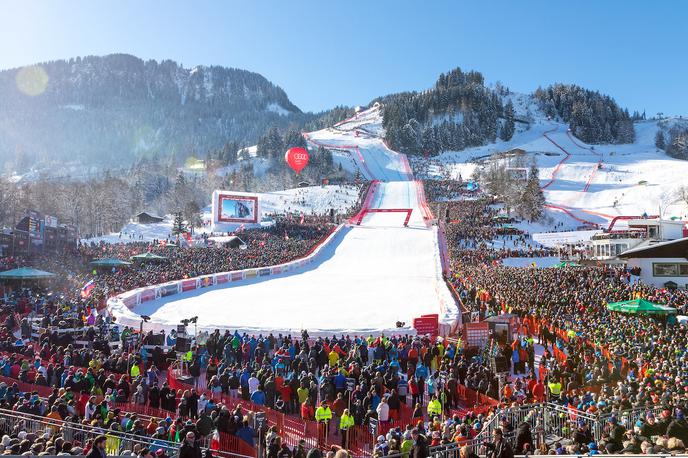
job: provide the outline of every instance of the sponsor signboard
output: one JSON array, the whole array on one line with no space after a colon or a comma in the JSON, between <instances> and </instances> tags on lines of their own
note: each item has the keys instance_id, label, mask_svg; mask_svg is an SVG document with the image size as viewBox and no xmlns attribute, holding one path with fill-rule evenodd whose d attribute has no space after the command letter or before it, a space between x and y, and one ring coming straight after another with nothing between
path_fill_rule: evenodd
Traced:
<instances>
[{"instance_id":1,"label":"sponsor signboard","mask_svg":"<svg viewBox=\"0 0 688 458\"><path fill-rule=\"evenodd\" d=\"M188 291L196 289L197 286L196 279L190 279L182 281L182 291Z\"/></svg>"},{"instance_id":2,"label":"sponsor signboard","mask_svg":"<svg viewBox=\"0 0 688 458\"><path fill-rule=\"evenodd\" d=\"M131 296L125 297L121 299L123 304L128 308L131 308L137 305L137 294L132 294Z\"/></svg>"},{"instance_id":3,"label":"sponsor signboard","mask_svg":"<svg viewBox=\"0 0 688 458\"><path fill-rule=\"evenodd\" d=\"M257 271L255 270L248 270L244 272L244 278L248 279L249 278L255 278L257 275Z\"/></svg>"},{"instance_id":4,"label":"sponsor signboard","mask_svg":"<svg viewBox=\"0 0 688 458\"><path fill-rule=\"evenodd\" d=\"M258 276L269 276L271 272L271 269L269 268L263 268L258 270Z\"/></svg>"},{"instance_id":5,"label":"sponsor signboard","mask_svg":"<svg viewBox=\"0 0 688 458\"><path fill-rule=\"evenodd\" d=\"M140 302L143 302L155 299L156 295L156 292L154 288L149 288L151 289L146 289L140 292Z\"/></svg>"},{"instance_id":6,"label":"sponsor signboard","mask_svg":"<svg viewBox=\"0 0 688 458\"><path fill-rule=\"evenodd\" d=\"M160 296L164 297L176 294L178 293L178 287L177 283L172 284L164 285L159 288Z\"/></svg>"},{"instance_id":7,"label":"sponsor signboard","mask_svg":"<svg viewBox=\"0 0 688 458\"><path fill-rule=\"evenodd\" d=\"M439 330L438 314L432 314L430 315L424 315L420 317L413 320L413 326L416 331L419 335L429 334L430 335L437 335Z\"/></svg>"},{"instance_id":8,"label":"sponsor signboard","mask_svg":"<svg viewBox=\"0 0 688 458\"><path fill-rule=\"evenodd\" d=\"M464 334L466 341L466 345L469 347L481 347L489 341L489 322L475 322L473 323L465 323L464 328Z\"/></svg>"}]
</instances>

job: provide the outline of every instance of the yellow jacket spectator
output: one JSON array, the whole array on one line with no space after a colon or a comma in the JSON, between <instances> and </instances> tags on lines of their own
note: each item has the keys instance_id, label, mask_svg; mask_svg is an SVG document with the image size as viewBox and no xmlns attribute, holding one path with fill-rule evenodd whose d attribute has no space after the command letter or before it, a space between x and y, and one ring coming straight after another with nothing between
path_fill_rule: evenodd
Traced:
<instances>
[{"instance_id":1,"label":"yellow jacket spectator","mask_svg":"<svg viewBox=\"0 0 688 458\"><path fill-rule=\"evenodd\" d=\"M442 406L440 402L436 397L437 396L433 396L432 400L429 402L427 410L428 414L430 417L437 416L441 416L442 414Z\"/></svg>"},{"instance_id":2,"label":"yellow jacket spectator","mask_svg":"<svg viewBox=\"0 0 688 458\"><path fill-rule=\"evenodd\" d=\"M340 423L339 427L341 431L346 431L353 426L354 426L354 419L352 415L350 415L349 410L345 409L340 419Z\"/></svg>"},{"instance_id":3,"label":"yellow jacket spectator","mask_svg":"<svg viewBox=\"0 0 688 458\"><path fill-rule=\"evenodd\" d=\"M316 422L329 422L332 418L332 413L330 408L325 401L316 409L315 416Z\"/></svg>"}]
</instances>

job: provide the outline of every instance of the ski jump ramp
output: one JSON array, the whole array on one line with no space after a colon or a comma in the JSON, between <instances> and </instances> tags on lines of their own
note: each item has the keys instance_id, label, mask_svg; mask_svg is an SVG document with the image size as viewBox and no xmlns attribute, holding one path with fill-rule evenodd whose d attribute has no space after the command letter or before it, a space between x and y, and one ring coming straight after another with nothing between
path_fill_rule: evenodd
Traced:
<instances>
[{"instance_id":1,"label":"ski jump ramp","mask_svg":"<svg viewBox=\"0 0 688 458\"><path fill-rule=\"evenodd\" d=\"M229 329L252 333L297 333L306 328L311 335L386 333L414 333L413 319L425 314L438 314L441 331L459 323L460 313L442 277L437 227L432 225L420 184L414 181L405 157L388 149L380 139L368 135L364 138L354 126L349 130L328 129L305 135L309 141L351 148L351 154L346 158L346 166L365 171L366 176L377 180L366 203L370 209L412 209L408 227L403 227L406 212L369 212L356 224L341 225L308 259L277 268L250 269L251 274L223 273L207 279L183 280L173 294L167 296L161 286L154 286L118 296L109 301L109 310L122 325L139 326L141 313L151 317L145 329L174 329L182 319L198 316L198 329ZM379 115L364 112L362 119L379 121ZM397 322L406 323L398 329Z\"/></svg>"}]
</instances>

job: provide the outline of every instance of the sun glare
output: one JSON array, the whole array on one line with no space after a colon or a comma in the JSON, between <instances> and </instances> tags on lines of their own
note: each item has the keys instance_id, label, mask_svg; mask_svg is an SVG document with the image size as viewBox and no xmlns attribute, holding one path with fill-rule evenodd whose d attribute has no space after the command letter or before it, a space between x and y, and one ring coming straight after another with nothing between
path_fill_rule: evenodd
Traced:
<instances>
[{"instance_id":1,"label":"sun glare","mask_svg":"<svg viewBox=\"0 0 688 458\"><path fill-rule=\"evenodd\" d=\"M43 93L47 87L49 79L48 75L42 67L38 65L30 66L20 69L16 76L16 80L17 88L23 93L30 96L37 96Z\"/></svg>"}]
</instances>

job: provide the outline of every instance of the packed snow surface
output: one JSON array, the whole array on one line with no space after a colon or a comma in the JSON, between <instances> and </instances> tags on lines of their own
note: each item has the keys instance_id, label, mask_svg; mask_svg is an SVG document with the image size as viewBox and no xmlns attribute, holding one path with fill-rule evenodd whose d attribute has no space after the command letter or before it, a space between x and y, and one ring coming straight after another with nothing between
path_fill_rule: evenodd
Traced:
<instances>
[{"instance_id":1,"label":"packed snow surface","mask_svg":"<svg viewBox=\"0 0 688 458\"><path fill-rule=\"evenodd\" d=\"M308 134L307 139L313 144L335 145L340 148L350 170L358 169L366 176L380 181L370 202L370 208L387 209L411 208L412 213L408 228L402 226L407 213L370 213L364 217L360 226L352 224L342 227L311 264L294 271L274 276L246 280L165 297L139 305L132 311L121 305L111 306L111 311L122 324L138 325L140 313L148 315L153 319L145 326L175 328L181 319L197 316L200 329L228 328L256 332L297 332L306 328L311 334L339 332L359 333L376 331L413 333L411 326L413 318L430 313L439 313L441 322L450 323L456 319L458 311L443 281L436 228L427 225L423 217L423 202L404 156L388 149L379 137L381 118L377 107L358 114L355 118L336 127ZM395 327L398 320L406 324L401 328Z\"/></svg>"},{"instance_id":2,"label":"packed snow surface","mask_svg":"<svg viewBox=\"0 0 688 458\"><path fill-rule=\"evenodd\" d=\"M524 163L527 167L533 157L540 169L539 179L548 205L547 214L555 220L565 223L564 229L574 229L591 222L605 228L615 216L630 215L657 214L661 207L664 218L675 217L688 220L688 207L676 197L678 188L688 182L688 162L671 158L655 147L654 142L658 121L643 121L635 123L636 141L630 144L610 145L589 145L573 136L565 124L546 119L535 112L529 112L534 116L528 129L516 133L510 141L501 141L457 152L447 151L434 159L430 172L448 172L451 176L469 179L480 163L497 158L496 154L516 149L525 151ZM546 221L528 228L529 232L546 231L553 225Z\"/></svg>"}]
</instances>

